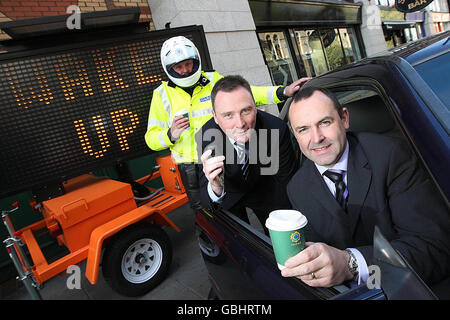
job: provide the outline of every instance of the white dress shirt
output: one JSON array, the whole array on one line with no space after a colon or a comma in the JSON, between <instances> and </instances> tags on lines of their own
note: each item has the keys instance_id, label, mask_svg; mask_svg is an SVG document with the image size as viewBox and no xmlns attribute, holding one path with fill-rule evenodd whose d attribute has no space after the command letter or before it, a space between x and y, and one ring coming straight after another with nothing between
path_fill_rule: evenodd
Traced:
<instances>
[{"instance_id":1,"label":"white dress shirt","mask_svg":"<svg viewBox=\"0 0 450 320\"><path fill-rule=\"evenodd\" d=\"M338 162L331 168L329 168L315 164L317 168L333 196L335 197L336 193L335 183L327 177L322 174L329 169L334 169L343 171L343 180L347 187L347 172L348 164L349 144L346 140L346 147L344 152ZM368 269L367 264L362 254L357 249L353 248L348 248L354 254L358 264L359 277L358 280L358 286L361 282L365 283L369 277L369 273Z\"/></svg>"}]
</instances>

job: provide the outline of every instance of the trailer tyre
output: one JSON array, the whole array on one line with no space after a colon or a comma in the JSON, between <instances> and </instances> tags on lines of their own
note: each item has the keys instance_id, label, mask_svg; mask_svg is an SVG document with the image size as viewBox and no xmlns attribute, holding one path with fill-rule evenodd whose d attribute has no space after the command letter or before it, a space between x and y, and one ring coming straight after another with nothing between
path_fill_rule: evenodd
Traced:
<instances>
[{"instance_id":1,"label":"trailer tyre","mask_svg":"<svg viewBox=\"0 0 450 320\"><path fill-rule=\"evenodd\" d=\"M115 235L105 250L102 262L102 272L105 279L110 286L117 292L125 296L134 297L143 295L147 293L160 283L165 278L168 273L172 258L172 248L170 240L166 233L160 228L151 224L147 223L132 226Z\"/></svg>"}]
</instances>

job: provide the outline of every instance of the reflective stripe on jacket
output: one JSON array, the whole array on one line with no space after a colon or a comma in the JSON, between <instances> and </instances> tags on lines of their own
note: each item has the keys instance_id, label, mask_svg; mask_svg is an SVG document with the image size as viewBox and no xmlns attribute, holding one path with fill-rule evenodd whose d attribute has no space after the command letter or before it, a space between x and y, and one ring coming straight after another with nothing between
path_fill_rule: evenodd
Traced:
<instances>
[{"instance_id":1,"label":"reflective stripe on jacket","mask_svg":"<svg viewBox=\"0 0 450 320\"><path fill-rule=\"evenodd\" d=\"M148 146L153 150L157 151L170 148L173 157L177 163L188 162L197 162L198 160L194 135L212 116L211 92L215 83L223 77L223 76L216 72L202 72L203 77L193 91L192 97L180 87L172 86L166 81L162 81L161 85L153 91L153 95L150 107L147 131L145 135L145 140ZM174 144L170 140L167 133L171 126L176 113L186 109L189 113L190 127L183 132L178 140ZM252 86L251 89L257 105L275 104L281 102L276 95L277 86Z\"/></svg>"}]
</instances>

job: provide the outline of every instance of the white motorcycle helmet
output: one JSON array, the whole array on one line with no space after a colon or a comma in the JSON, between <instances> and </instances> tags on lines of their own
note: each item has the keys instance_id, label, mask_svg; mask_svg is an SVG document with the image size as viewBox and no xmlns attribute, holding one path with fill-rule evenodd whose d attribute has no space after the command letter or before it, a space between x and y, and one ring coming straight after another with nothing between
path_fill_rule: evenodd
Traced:
<instances>
[{"instance_id":1,"label":"white motorcycle helmet","mask_svg":"<svg viewBox=\"0 0 450 320\"><path fill-rule=\"evenodd\" d=\"M201 60L200 55L195 45L190 40L183 36L177 36L169 39L164 42L161 49L161 61L163 68L170 80L174 82L177 86L186 88L192 86L197 83L201 75ZM181 76L171 68L178 63L188 59L192 59L194 63L193 69L191 73Z\"/></svg>"}]
</instances>

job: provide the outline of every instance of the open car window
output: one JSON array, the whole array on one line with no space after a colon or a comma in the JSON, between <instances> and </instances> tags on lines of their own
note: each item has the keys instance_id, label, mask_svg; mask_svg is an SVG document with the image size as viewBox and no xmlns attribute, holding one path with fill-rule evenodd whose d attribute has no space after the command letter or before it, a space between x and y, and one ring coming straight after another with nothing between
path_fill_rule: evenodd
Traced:
<instances>
[{"instance_id":1,"label":"open car window","mask_svg":"<svg viewBox=\"0 0 450 320\"><path fill-rule=\"evenodd\" d=\"M395 120L394 116L385 103L382 97L374 90L368 87L348 87L346 88L340 88L332 89L337 97L342 106L348 109L350 117L350 126L349 131L358 132L369 132L376 133L399 138L403 138L403 135Z\"/></svg>"},{"instance_id":2,"label":"open car window","mask_svg":"<svg viewBox=\"0 0 450 320\"><path fill-rule=\"evenodd\" d=\"M397 137L402 137L403 135L396 122L394 117L381 96L373 89L367 86L356 86L352 87L347 87L330 89L336 94L341 104L350 111L350 130L356 132L367 131ZM246 208L246 214L244 218L242 212L223 211L235 222L235 227L241 237L261 255L265 254L273 256L273 251L271 241L268 235L264 234L264 230L259 220L250 208ZM345 285L340 285L329 288L309 288L315 295L324 299L338 299L342 296L350 293L353 289ZM305 284L298 279L290 279L298 283L300 290ZM294 138L294 148L297 144ZM276 265L275 257L272 262Z\"/></svg>"}]
</instances>

